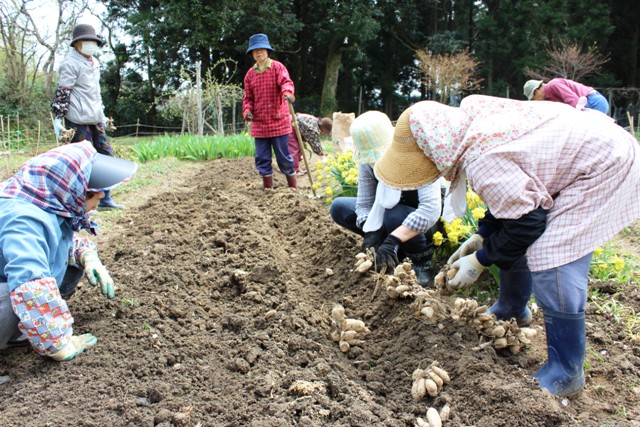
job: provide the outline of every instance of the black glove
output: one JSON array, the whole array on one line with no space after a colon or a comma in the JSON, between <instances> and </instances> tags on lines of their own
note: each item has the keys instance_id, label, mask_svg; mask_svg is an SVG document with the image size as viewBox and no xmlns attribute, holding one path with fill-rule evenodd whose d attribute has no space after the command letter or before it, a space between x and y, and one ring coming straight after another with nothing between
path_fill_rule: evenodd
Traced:
<instances>
[{"instance_id":1,"label":"black glove","mask_svg":"<svg viewBox=\"0 0 640 427\"><path fill-rule=\"evenodd\" d=\"M365 232L363 241L361 249L362 252L366 252L366 249L373 248L377 251L379 247L384 239L384 233L382 227L381 229L374 231L369 232Z\"/></svg>"},{"instance_id":2,"label":"black glove","mask_svg":"<svg viewBox=\"0 0 640 427\"><path fill-rule=\"evenodd\" d=\"M400 239L392 235L388 235L378 249L376 255L376 261L379 272L384 268L386 273L388 274L392 273L394 269L399 262L397 254L400 243L402 243Z\"/></svg>"}]
</instances>

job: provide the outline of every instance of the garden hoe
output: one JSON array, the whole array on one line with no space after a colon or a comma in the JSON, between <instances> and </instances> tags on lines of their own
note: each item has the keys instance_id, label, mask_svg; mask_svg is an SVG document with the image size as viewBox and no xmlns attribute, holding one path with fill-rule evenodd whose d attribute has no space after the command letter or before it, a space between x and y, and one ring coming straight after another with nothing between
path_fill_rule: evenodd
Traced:
<instances>
[{"instance_id":1,"label":"garden hoe","mask_svg":"<svg viewBox=\"0 0 640 427\"><path fill-rule=\"evenodd\" d=\"M292 117L292 124L295 130L300 150L301 151L308 176L313 194L314 197L317 197L314 187L313 179L311 174L311 170L309 167L306 155L304 148L304 143L302 139L296 116L292 101L287 96L287 101L289 105L289 109Z\"/></svg>"}]
</instances>

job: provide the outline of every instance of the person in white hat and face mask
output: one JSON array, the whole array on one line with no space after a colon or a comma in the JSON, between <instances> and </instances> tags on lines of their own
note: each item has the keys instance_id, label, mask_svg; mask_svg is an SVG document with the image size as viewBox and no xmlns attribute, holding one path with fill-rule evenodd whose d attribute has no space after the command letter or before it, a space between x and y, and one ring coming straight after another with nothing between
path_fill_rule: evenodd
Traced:
<instances>
[{"instance_id":1,"label":"person in white hat and face mask","mask_svg":"<svg viewBox=\"0 0 640 427\"><path fill-rule=\"evenodd\" d=\"M350 132L355 148L354 159L358 164L358 197L340 197L335 199L330 208L331 216L336 223L351 231L363 236L362 251L372 248L376 250L377 264L380 268L384 267L390 273L404 255L411 260L419 283L424 287L430 286L435 275L433 257L435 250L432 236L436 230L441 212L441 193L439 181L409 188L404 191L393 190L379 181L374 174L374 165L382 156L391 143L394 132L390 119L384 113L377 111L368 111L357 117L351 125Z\"/></svg>"},{"instance_id":2,"label":"person in white hat and face mask","mask_svg":"<svg viewBox=\"0 0 640 427\"><path fill-rule=\"evenodd\" d=\"M51 105L54 118L54 128L57 138L66 127L75 129L75 133L71 142L77 142L86 140L91 141L95 149L101 154L113 156L113 151L106 133L107 118L105 117L100 88L100 70L99 61L94 56L104 43L91 25L79 24L74 27L72 39L70 44L73 48L65 57L59 69L60 78L54 99ZM106 192L98 207L108 209L120 209L124 207L113 201L109 191Z\"/></svg>"}]
</instances>

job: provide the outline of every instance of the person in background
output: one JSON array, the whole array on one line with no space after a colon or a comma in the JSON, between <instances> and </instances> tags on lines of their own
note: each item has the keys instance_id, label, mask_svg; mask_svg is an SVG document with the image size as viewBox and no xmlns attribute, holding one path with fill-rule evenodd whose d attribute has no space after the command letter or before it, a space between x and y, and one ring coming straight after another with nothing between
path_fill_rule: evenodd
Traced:
<instances>
[{"instance_id":1,"label":"person in background","mask_svg":"<svg viewBox=\"0 0 640 427\"><path fill-rule=\"evenodd\" d=\"M383 154L393 138L393 127L390 120L384 113L376 111L368 111L357 117L349 128L355 148L354 159L358 164L358 190L357 197L338 197L331 203L330 212L333 220L341 226L362 236L363 240L361 249L364 253L369 248L375 248L378 267L385 267L387 272L392 272L397 263L406 256L410 259L418 281L424 287L430 286L435 276L435 267L433 259L435 248L433 237L441 212L441 192L439 182L413 186L401 192L391 189L377 179L373 171L373 166ZM401 168L401 163L395 166Z\"/></svg>"},{"instance_id":2,"label":"person in background","mask_svg":"<svg viewBox=\"0 0 640 427\"><path fill-rule=\"evenodd\" d=\"M608 115L609 107L609 103L605 97L593 88L571 80L562 78L555 78L546 83L541 80L530 80L525 83L524 88L524 94L528 100L534 100L538 101L545 100L565 103L579 110L594 109Z\"/></svg>"},{"instance_id":3,"label":"person in background","mask_svg":"<svg viewBox=\"0 0 640 427\"><path fill-rule=\"evenodd\" d=\"M309 114L300 113L296 113L296 118L300 132L303 141L299 141L294 128L289 135L288 149L293 159L294 169L297 175L301 175L307 172L300 171L300 162L302 159L302 151L304 148L303 142L306 142L311 148L314 153L323 158L324 154L320 139L320 135L330 135L332 128L332 119L327 117L319 118Z\"/></svg>"},{"instance_id":4,"label":"person in background","mask_svg":"<svg viewBox=\"0 0 640 427\"><path fill-rule=\"evenodd\" d=\"M269 58L269 52L273 52L266 34L255 34L250 37L247 52L251 54L256 63L247 72L244 78L243 119L251 122L251 135L255 140L255 165L263 180L263 188L268 190L273 188L272 148L275 154L279 169L287 178L288 187L297 188L297 180L291 155L288 149L289 134L292 132L291 117L287 100L294 101L294 85L285 66L278 61Z\"/></svg>"},{"instance_id":5,"label":"person in background","mask_svg":"<svg viewBox=\"0 0 640 427\"><path fill-rule=\"evenodd\" d=\"M86 140L91 141L97 152L104 155L113 156L113 151L106 133L107 127L109 122L105 115L100 88L100 66L95 54L103 44L103 40L97 36L95 30L91 25L79 24L74 27L72 39L70 44L73 48L65 57L59 69L60 78L54 99L51 106L54 117L54 130L58 139L61 131L65 129L65 123L70 128L75 129L75 133L71 142L77 142ZM97 207L108 209L123 209L122 205L114 202L108 189Z\"/></svg>"},{"instance_id":6,"label":"person in background","mask_svg":"<svg viewBox=\"0 0 640 427\"><path fill-rule=\"evenodd\" d=\"M74 322L66 301L74 292L84 274L91 285L100 285L101 292L108 298L115 298L115 287L113 281L98 256L96 244L78 233L82 228L95 235L97 227L86 214L97 206L105 191L129 179L136 171L137 165L133 162L99 154L90 142L85 141L56 147L26 162L14 176L0 184L0 348L25 342L39 354L61 362L69 360L96 344L97 340L91 333L75 335L72 326Z\"/></svg>"},{"instance_id":7,"label":"person in background","mask_svg":"<svg viewBox=\"0 0 640 427\"><path fill-rule=\"evenodd\" d=\"M548 360L534 375L541 387L558 396L571 396L581 391L585 383L583 367L586 348L585 313L590 262L593 250L603 244L640 215L640 147L634 137L613 122L611 118L596 112L580 112L562 103L534 103L477 95L472 95L462 100L460 107L451 107L431 101L419 102L403 112L396 126L393 143L375 166L376 176L391 187L401 189L435 181L442 176L451 182L450 192L445 200L445 212L451 207L456 216L462 217L466 209L465 195L468 182L489 209L476 234L466 241L450 259L450 268L458 271L448 284L453 290L471 286L488 266L494 264L501 268L499 298L489 309L500 321L515 318L520 325L531 322L531 314L527 305L532 291L544 314Z\"/></svg>"}]
</instances>

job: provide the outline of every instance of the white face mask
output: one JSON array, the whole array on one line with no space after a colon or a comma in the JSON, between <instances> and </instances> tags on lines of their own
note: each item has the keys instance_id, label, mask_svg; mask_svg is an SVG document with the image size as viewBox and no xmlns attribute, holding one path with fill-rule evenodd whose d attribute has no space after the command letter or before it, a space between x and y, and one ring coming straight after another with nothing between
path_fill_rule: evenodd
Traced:
<instances>
[{"instance_id":1,"label":"white face mask","mask_svg":"<svg viewBox=\"0 0 640 427\"><path fill-rule=\"evenodd\" d=\"M93 41L86 41L86 40L81 42L82 44L80 51L80 53L84 54L85 55L92 56L99 50L97 42Z\"/></svg>"}]
</instances>

